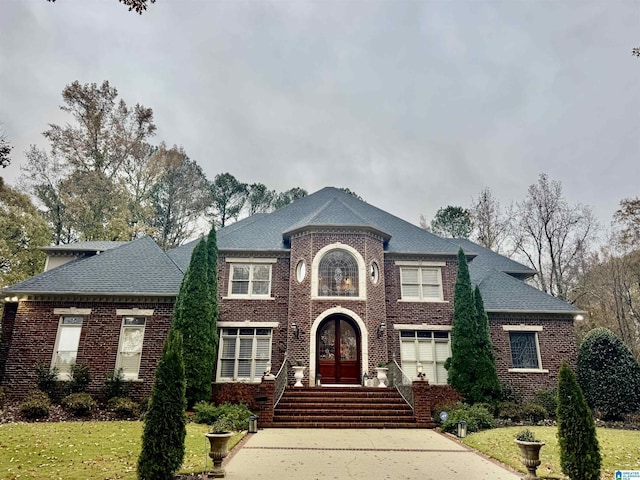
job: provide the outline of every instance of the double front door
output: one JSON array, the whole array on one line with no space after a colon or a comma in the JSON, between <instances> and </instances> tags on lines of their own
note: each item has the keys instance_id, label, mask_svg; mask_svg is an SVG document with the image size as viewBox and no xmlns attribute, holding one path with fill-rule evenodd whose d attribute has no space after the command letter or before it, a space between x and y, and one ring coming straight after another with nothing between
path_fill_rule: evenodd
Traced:
<instances>
[{"instance_id":1,"label":"double front door","mask_svg":"<svg viewBox=\"0 0 640 480\"><path fill-rule=\"evenodd\" d=\"M331 317L323 322L318 329L317 344L318 371L321 375L322 384L357 384L361 383L360 374L360 337L357 327L350 319L343 317Z\"/></svg>"}]
</instances>

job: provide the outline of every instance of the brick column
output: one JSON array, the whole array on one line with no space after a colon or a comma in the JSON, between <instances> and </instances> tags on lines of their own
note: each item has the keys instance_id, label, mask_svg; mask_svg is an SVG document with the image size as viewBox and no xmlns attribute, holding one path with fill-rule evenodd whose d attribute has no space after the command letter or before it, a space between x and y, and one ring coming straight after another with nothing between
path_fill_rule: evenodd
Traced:
<instances>
[{"instance_id":1,"label":"brick column","mask_svg":"<svg viewBox=\"0 0 640 480\"><path fill-rule=\"evenodd\" d=\"M417 426L420 428L433 428L432 416L431 397L430 393L431 387L427 380L414 380L412 384L412 388L414 396L414 415L416 419Z\"/></svg>"},{"instance_id":2,"label":"brick column","mask_svg":"<svg viewBox=\"0 0 640 480\"><path fill-rule=\"evenodd\" d=\"M271 375L264 375L262 381L259 387L260 412L258 422L260 427L271 427L273 422L275 395L275 376Z\"/></svg>"}]
</instances>

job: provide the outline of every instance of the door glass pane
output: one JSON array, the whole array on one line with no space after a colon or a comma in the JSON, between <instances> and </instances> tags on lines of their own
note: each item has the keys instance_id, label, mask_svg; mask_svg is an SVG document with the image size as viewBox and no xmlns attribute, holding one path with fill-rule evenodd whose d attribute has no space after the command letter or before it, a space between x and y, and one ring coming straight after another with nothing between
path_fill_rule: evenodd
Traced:
<instances>
[{"instance_id":1,"label":"door glass pane","mask_svg":"<svg viewBox=\"0 0 640 480\"><path fill-rule=\"evenodd\" d=\"M318 354L320 359L325 360L335 359L335 321L329 321L322 327L319 336L319 350Z\"/></svg>"},{"instance_id":2,"label":"door glass pane","mask_svg":"<svg viewBox=\"0 0 640 480\"><path fill-rule=\"evenodd\" d=\"M341 335L340 342L340 352L341 360L357 360L357 340L356 333L352 325L342 319L340 322L340 331Z\"/></svg>"}]
</instances>

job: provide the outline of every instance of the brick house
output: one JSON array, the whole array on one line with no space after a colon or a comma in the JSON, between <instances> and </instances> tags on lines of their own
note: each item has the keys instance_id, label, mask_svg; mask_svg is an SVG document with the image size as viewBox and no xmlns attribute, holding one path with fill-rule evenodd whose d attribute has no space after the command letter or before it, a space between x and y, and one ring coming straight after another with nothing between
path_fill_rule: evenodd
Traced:
<instances>
[{"instance_id":1,"label":"brick house","mask_svg":"<svg viewBox=\"0 0 640 480\"><path fill-rule=\"evenodd\" d=\"M307 366L305 385L361 385L364 374L372 375L378 362L396 360L408 376L415 376L420 362L431 385L447 384L444 363L449 355L458 249L462 247L468 258L472 281L480 287L489 319L499 378L528 398L541 389L555 385L562 359L574 364L577 353L573 322L579 310L524 283L536 271L466 240L441 238L330 186L269 214L257 214L219 230L219 348L213 382L259 382L268 363L277 372L286 356ZM3 290L7 300L2 321L2 339L0 347L0 379L12 396L20 397L36 385L35 364L58 367L61 379L67 378L71 362L87 363L93 379L91 389L98 391L106 374L120 368L135 388L136 396L148 395L172 314L173 304L196 241L164 253L148 236L129 242L89 242L44 248L48 255L46 272Z\"/></svg>"}]
</instances>

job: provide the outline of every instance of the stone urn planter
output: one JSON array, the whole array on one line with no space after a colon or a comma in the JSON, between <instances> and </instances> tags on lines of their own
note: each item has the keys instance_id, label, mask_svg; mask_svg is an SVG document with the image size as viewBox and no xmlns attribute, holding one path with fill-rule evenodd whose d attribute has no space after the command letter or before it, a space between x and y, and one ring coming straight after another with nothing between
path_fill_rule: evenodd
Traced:
<instances>
[{"instance_id":1,"label":"stone urn planter","mask_svg":"<svg viewBox=\"0 0 640 480\"><path fill-rule=\"evenodd\" d=\"M295 378L296 382L293 387L303 387L302 380L304 377L304 371L306 367L302 365L295 365L294 367L293 365L294 373L294 380Z\"/></svg>"},{"instance_id":2,"label":"stone urn planter","mask_svg":"<svg viewBox=\"0 0 640 480\"><path fill-rule=\"evenodd\" d=\"M536 474L537 467L541 464L540 455L540 450L546 443L539 440L536 440L531 431L526 429L517 434L515 441L520 449L521 461L528 471L528 473L522 478L528 480L536 480L539 478Z\"/></svg>"},{"instance_id":3,"label":"stone urn planter","mask_svg":"<svg viewBox=\"0 0 640 480\"><path fill-rule=\"evenodd\" d=\"M234 433L225 420L219 420L212 425L212 432L205 434L210 443L209 457L213 460L213 470L206 476L209 478L223 478L227 474L222 466L223 459L228 455L228 440L232 437Z\"/></svg>"},{"instance_id":4,"label":"stone urn planter","mask_svg":"<svg viewBox=\"0 0 640 480\"><path fill-rule=\"evenodd\" d=\"M382 388L387 387L387 376L388 368L381 366L377 367L376 366L376 371L378 382L379 380L378 387Z\"/></svg>"}]
</instances>

